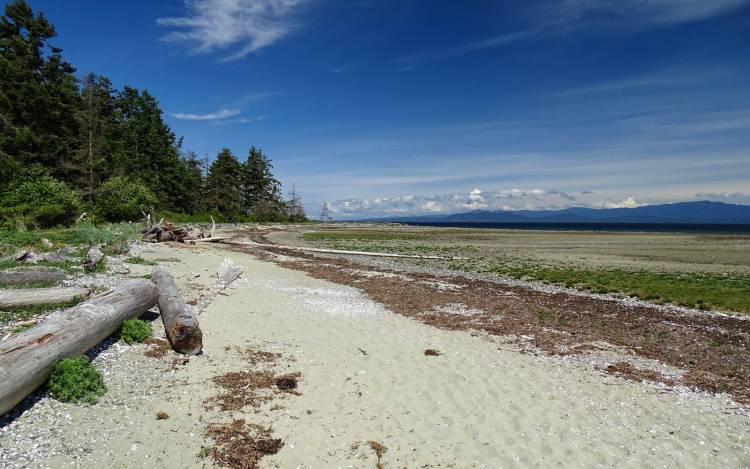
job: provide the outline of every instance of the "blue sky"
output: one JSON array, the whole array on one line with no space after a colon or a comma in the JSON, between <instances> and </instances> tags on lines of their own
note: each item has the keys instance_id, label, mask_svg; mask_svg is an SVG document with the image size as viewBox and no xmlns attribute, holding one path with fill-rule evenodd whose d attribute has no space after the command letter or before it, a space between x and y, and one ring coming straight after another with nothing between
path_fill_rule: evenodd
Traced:
<instances>
[{"instance_id":1,"label":"blue sky","mask_svg":"<svg viewBox=\"0 0 750 469\"><path fill-rule=\"evenodd\" d=\"M277 176L288 187L295 184L312 216L328 201L336 218L463 211L476 208L540 209L573 206L609 207L704 199L750 204L750 0L660 0L478 1L182 0L110 2L73 0L30 0L56 25L59 36L54 41L82 75L91 71L108 76L119 87L126 84L150 90L160 100L167 120L187 148L212 159L223 146L244 159L251 144L262 147L274 162Z\"/></svg>"}]
</instances>

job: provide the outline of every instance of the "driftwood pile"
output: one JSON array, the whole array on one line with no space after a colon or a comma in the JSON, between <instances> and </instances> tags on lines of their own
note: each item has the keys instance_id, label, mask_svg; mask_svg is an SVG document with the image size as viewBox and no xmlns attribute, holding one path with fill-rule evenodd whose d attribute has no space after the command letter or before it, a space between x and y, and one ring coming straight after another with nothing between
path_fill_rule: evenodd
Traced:
<instances>
[{"instance_id":1,"label":"driftwood pile","mask_svg":"<svg viewBox=\"0 0 750 469\"><path fill-rule=\"evenodd\" d=\"M183 227L174 225L168 221L166 223L163 218L158 223L154 223L152 215L145 215L145 228L142 232L142 240L146 242L162 242L173 241L183 243L187 241L217 242L228 238L218 238L214 236L216 225L212 216L211 219L211 227L195 226L190 225Z\"/></svg>"},{"instance_id":2,"label":"driftwood pile","mask_svg":"<svg viewBox=\"0 0 750 469\"><path fill-rule=\"evenodd\" d=\"M194 233L194 230L189 230L185 228L178 227L168 222L161 224L155 224L151 227L143 231L143 241L150 242L159 242L174 241L184 243L186 239L196 239L193 237L202 237L202 229L199 233Z\"/></svg>"}]
</instances>

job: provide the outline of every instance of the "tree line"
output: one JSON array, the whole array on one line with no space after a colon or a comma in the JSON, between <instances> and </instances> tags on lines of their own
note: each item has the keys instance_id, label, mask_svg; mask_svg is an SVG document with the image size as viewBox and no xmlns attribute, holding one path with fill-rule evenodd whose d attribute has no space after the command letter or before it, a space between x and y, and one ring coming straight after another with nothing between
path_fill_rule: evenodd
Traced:
<instances>
[{"instance_id":1,"label":"tree line","mask_svg":"<svg viewBox=\"0 0 750 469\"><path fill-rule=\"evenodd\" d=\"M56 35L55 28L42 13L35 13L25 0L14 0L7 5L0 20L0 224L22 226L31 225L42 226L68 222L81 211L91 216L114 221L140 218L140 211L156 210L176 218L207 218L211 214L221 220L297 221L306 219L301 201L295 192L288 202L282 199L279 181L274 178L270 158L253 145L242 162L225 147L209 167L192 152L184 150L182 142L164 121L158 101L150 92L126 86L118 90L105 76L90 74L79 80L75 75L76 69L63 57L61 49L48 42Z\"/></svg>"}]
</instances>

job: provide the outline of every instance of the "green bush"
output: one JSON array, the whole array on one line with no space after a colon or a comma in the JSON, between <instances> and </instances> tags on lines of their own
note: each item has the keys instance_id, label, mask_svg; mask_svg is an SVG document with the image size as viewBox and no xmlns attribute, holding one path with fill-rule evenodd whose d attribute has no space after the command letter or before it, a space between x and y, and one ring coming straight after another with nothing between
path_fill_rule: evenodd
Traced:
<instances>
[{"instance_id":1,"label":"green bush","mask_svg":"<svg viewBox=\"0 0 750 469\"><path fill-rule=\"evenodd\" d=\"M132 221L142 218L141 211L147 212L158 202L156 197L143 183L124 177L116 176L109 179L102 184L95 196L95 206L98 214L110 221Z\"/></svg>"},{"instance_id":2,"label":"green bush","mask_svg":"<svg viewBox=\"0 0 750 469\"><path fill-rule=\"evenodd\" d=\"M29 224L37 228L43 228L71 222L75 217L80 207L80 200L77 194L63 182L43 173L35 173L25 178L12 182L0 195L0 219L6 228L13 228L25 230Z\"/></svg>"},{"instance_id":3,"label":"green bush","mask_svg":"<svg viewBox=\"0 0 750 469\"><path fill-rule=\"evenodd\" d=\"M149 323L145 321L136 319L123 321L120 332L120 339L127 344L139 343L142 342L151 335L152 331Z\"/></svg>"},{"instance_id":4,"label":"green bush","mask_svg":"<svg viewBox=\"0 0 750 469\"><path fill-rule=\"evenodd\" d=\"M58 361L53 370L48 382L48 387L52 396L63 402L86 402L90 404L96 403L99 397L105 393L106 389L100 372L92 365L87 357L83 356L64 358Z\"/></svg>"}]
</instances>

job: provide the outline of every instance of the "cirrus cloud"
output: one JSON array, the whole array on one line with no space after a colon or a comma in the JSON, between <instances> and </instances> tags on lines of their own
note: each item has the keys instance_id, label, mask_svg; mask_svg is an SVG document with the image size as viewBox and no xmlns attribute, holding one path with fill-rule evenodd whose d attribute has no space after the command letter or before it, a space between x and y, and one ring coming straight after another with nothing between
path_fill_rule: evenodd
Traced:
<instances>
[{"instance_id":1,"label":"cirrus cloud","mask_svg":"<svg viewBox=\"0 0 750 469\"><path fill-rule=\"evenodd\" d=\"M218 120L222 120L237 116L242 113L240 110L232 109L222 109L217 111L203 114L191 113L172 113L172 116L181 120L203 121Z\"/></svg>"},{"instance_id":2,"label":"cirrus cloud","mask_svg":"<svg viewBox=\"0 0 750 469\"><path fill-rule=\"evenodd\" d=\"M235 48L224 60L235 60L273 44L289 34L295 26L291 18L295 9L306 0L185 0L186 16L159 18L156 23L176 29L162 37L164 41L189 46L194 53L208 53Z\"/></svg>"}]
</instances>

